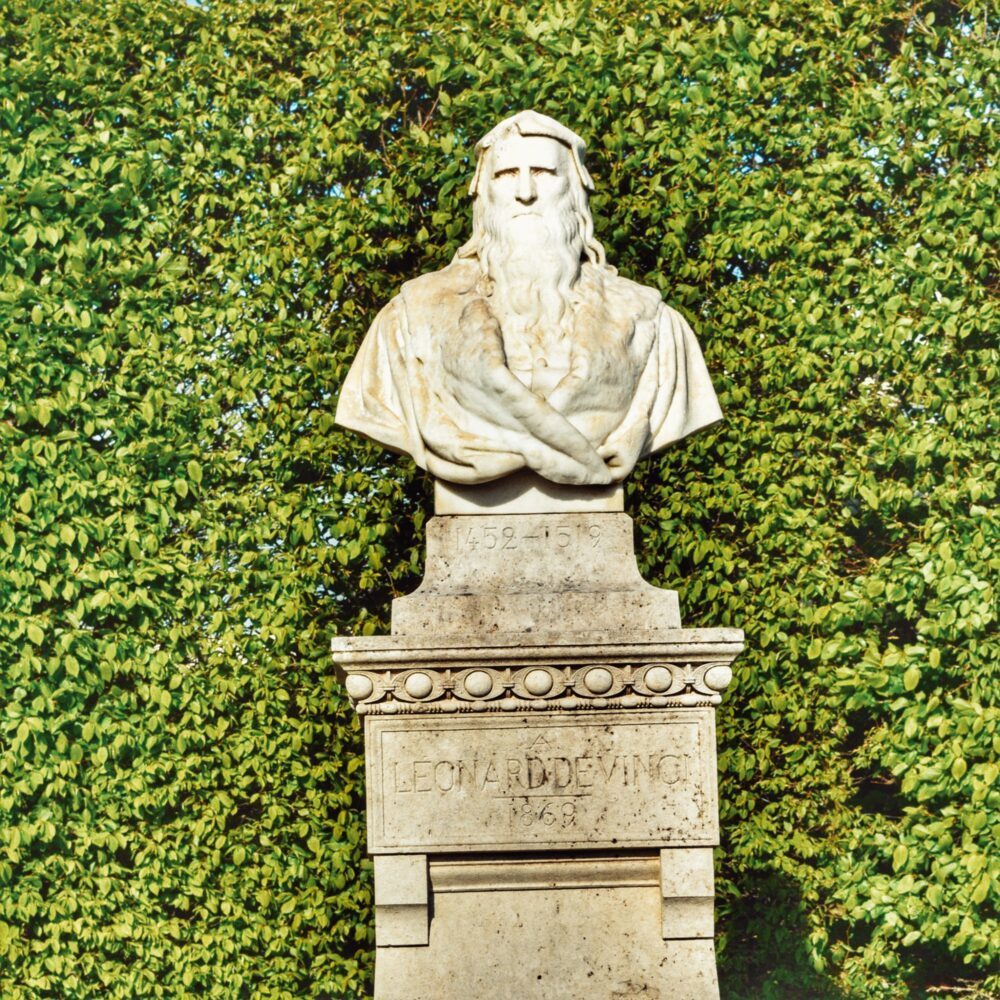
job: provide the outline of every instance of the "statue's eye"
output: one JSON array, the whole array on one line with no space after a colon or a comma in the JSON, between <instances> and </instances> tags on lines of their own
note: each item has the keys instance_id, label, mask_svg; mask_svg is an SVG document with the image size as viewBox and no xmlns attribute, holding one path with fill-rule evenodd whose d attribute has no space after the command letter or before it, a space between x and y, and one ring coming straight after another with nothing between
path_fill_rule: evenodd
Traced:
<instances>
[{"instance_id":1,"label":"statue's eye","mask_svg":"<svg viewBox=\"0 0 1000 1000\"><path fill-rule=\"evenodd\" d=\"M531 168L531 174L535 176L545 174L554 176L557 171L553 168L536 166Z\"/></svg>"},{"instance_id":2,"label":"statue's eye","mask_svg":"<svg viewBox=\"0 0 1000 1000\"><path fill-rule=\"evenodd\" d=\"M517 168L505 168L494 172L493 177L497 178L516 175L518 172Z\"/></svg>"}]
</instances>

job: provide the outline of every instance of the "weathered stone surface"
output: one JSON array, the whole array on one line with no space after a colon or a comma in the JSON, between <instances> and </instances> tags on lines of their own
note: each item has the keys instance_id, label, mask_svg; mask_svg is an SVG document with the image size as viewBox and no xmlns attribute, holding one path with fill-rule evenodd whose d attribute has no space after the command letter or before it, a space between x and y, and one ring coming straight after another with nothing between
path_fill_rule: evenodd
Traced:
<instances>
[{"instance_id":1,"label":"weathered stone surface","mask_svg":"<svg viewBox=\"0 0 1000 1000\"><path fill-rule=\"evenodd\" d=\"M366 730L369 850L375 853L439 853L581 848L596 849L678 845L713 845L718 841L714 714L711 709L678 709L653 712L612 712L448 718L417 716L371 719Z\"/></svg>"},{"instance_id":2,"label":"weathered stone surface","mask_svg":"<svg viewBox=\"0 0 1000 1000\"><path fill-rule=\"evenodd\" d=\"M639 710L718 705L733 673L729 665L742 649L743 632L735 629L666 629L662 630L496 633L476 637L416 635L340 638L333 641L338 669L360 715L493 713L498 712L615 709Z\"/></svg>"},{"instance_id":3,"label":"weathered stone surface","mask_svg":"<svg viewBox=\"0 0 1000 1000\"><path fill-rule=\"evenodd\" d=\"M653 997L716 1000L712 847L718 842L713 711L744 639L739 629L652 629L446 635L420 634L336 639L338 668L366 718L369 829L377 876L382 859L429 860L430 898L425 914L410 871L399 891L376 900L376 1000L472 1000L503 995L549 998Z\"/></svg>"},{"instance_id":4,"label":"weathered stone surface","mask_svg":"<svg viewBox=\"0 0 1000 1000\"><path fill-rule=\"evenodd\" d=\"M662 936L666 939L714 939L714 872L713 853L710 848L669 847L661 850L661 891L663 898Z\"/></svg>"},{"instance_id":5,"label":"weathered stone surface","mask_svg":"<svg viewBox=\"0 0 1000 1000\"><path fill-rule=\"evenodd\" d=\"M606 263L604 249L595 238L586 197L593 185L583 162L584 144L578 136L552 119L528 110L502 122L477 144L477 170L469 192L474 196L473 236L445 269L410 281L375 319L341 390L336 420L392 449L408 453L437 478L455 483L484 483L527 468L554 482L596 486L622 482L642 455L654 452L722 417L697 341L683 316L663 302L657 290L627 280Z\"/></svg>"},{"instance_id":6,"label":"weathered stone surface","mask_svg":"<svg viewBox=\"0 0 1000 1000\"><path fill-rule=\"evenodd\" d=\"M715 1000L713 845L718 844L714 712L744 638L736 629L620 628L606 630L397 634L335 640L337 665L365 719L370 848L376 854L376 1000L484 1000L502 995L574 1000L659 997ZM398 887L386 886L396 865L402 865ZM431 889L426 904L421 892L426 865ZM459 576L442 575L442 591ZM498 566L493 586L506 586ZM441 601L463 596L441 592ZM604 578L620 582L613 569Z\"/></svg>"},{"instance_id":7,"label":"weathered stone surface","mask_svg":"<svg viewBox=\"0 0 1000 1000\"><path fill-rule=\"evenodd\" d=\"M642 579L635 560L632 519L623 513L553 513L532 515L515 514L436 516L427 524L427 558L424 580L413 594L392 601L392 631L394 635L488 634L492 632L514 632L591 630L596 626L609 630L679 628L680 616L676 592L654 587Z\"/></svg>"},{"instance_id":8,"label":"weathered stone surface","mask_svg":"<svg viewBox=\"0 0 1000 1000\"><path fill-rule=\"evenodd\" d=\"M567 486L552 482L526 470L482 485L461 485L435 480L434 497L434 510L436 515L455 515L573 513L624 512L624 490L622 486Z\"/></svg>"},{"instance_id":9,"label":"weathered stone surface","mask_svg":"<svg viewBox=\"0 0 1000 1000\"><path fill-rule=\"evenodd\" d=\"M404 947L428 945L429 909L430 892L427 854L410 854L406 855L379 855L374 859L375 919L376 939L384 946Z\"/></svg>"},{"instance_id":10,"label":"weathered stone surface","mask_svg":"<svg viewBox=\"0 0 1000 1000\"><path fill-rule=\"evenodd\" d=\"M598 854L502 860L430 861L434 914L427 948L377 948L375 1000L490 1000L502 996L560 1000L715 1000L719 997L712 938L662 940L661 864L657 855L632 855L623 852L611 857Z\"/></svg>"}]
</instances>

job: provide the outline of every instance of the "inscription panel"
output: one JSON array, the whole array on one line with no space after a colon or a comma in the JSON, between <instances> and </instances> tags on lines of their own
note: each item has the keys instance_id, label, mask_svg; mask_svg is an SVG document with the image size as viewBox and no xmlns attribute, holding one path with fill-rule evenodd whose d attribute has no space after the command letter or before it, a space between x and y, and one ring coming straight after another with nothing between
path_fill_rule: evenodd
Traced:
<instances>
[{"instance_id":1,"label":"inscription panel","mask_svg":"<svg viewBox=\"0 0 1000 1000\"><path fill-rule=\"evenodd\" d=\"M480 851L490 849L520 850L660 846L713 846L718 839L714 715L711 709L668 710L641 713L605 711L585 721L579 716L507 716L480 718L377 717L366 720L369 809L369 850L374 852Z\"/></svg>"},{"instance_id":2,"label":"inscription panel","mask_svg":"<svg viewBox=\"0 0 1000 1000\"><path fill-rule=\"evenodd\" d=\"M565 550L574 544L595 549L600 546L602 538L602 527L598 520L577 520L548 524L537 518L529 520L508 518L491 522L487 517L465 518L463 523L458 521L454 526L455 544L458 548L475 551L481 548L487 551L498 549L510 552L527 549L538 552Z\"/></svg>"},{"instance_id":3,"label":"inscription panel","mask_svg":"<svg viewBox=\"0 0 1000 1000\"><path fill-rule=\"evenodd\" d=\"M510 593L566 591L652 590L639 575L634 556L631 519L625 514L605 513L601 514L435 516L427 524L428 553L425 576L417 594L487 594L493 597Z\"/></svg>"}]
</instances>

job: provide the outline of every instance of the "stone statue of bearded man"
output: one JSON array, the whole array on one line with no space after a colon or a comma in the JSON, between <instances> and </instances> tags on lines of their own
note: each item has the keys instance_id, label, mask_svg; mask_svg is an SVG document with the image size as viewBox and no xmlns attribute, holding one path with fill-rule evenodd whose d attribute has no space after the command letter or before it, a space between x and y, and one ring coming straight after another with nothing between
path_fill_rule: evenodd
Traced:
<instances>
[{"instance_id":1,"label":"stone statue of bearded man","mask_svg":"<svg viewBox=\"0 0 1000 1000\"><path fill-rule=\"evenodd\" d=\"M488 482L525 468L559 484L602 485L624 480L638 459L722 418L696 338L682 316L664 303L657 291L619 276L596 239L586 197L594 187L584 164L584 143L576 134L545 115L525 110L500 123L476 145L477 167L469 192L474 199L473 235L445 269L410 280L376 318L343 384L336 421L414 459L437 478L464 485Z\"/></svg>"}]
</instances>

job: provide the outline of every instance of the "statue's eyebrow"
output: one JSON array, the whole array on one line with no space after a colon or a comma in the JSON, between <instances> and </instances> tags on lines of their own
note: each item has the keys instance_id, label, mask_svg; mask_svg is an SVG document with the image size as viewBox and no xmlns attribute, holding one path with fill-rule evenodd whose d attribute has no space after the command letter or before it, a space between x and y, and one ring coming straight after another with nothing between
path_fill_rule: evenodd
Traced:
<instances>
[{"instance_id":1,"label":"statue's eyebrow","mask_svg":"<svg viewBox=\"0 0 1000 1000\"><path fill-rule=\"evenodd\" d=\"M531 173L536 175L541 174L555 175L557 172L556 168L547 166L534 165L529 168ZM519 173L520 167L506 167L495 170L492 175L494 178L504 176L513 175Z\"/></svg>"}]
</instances>

